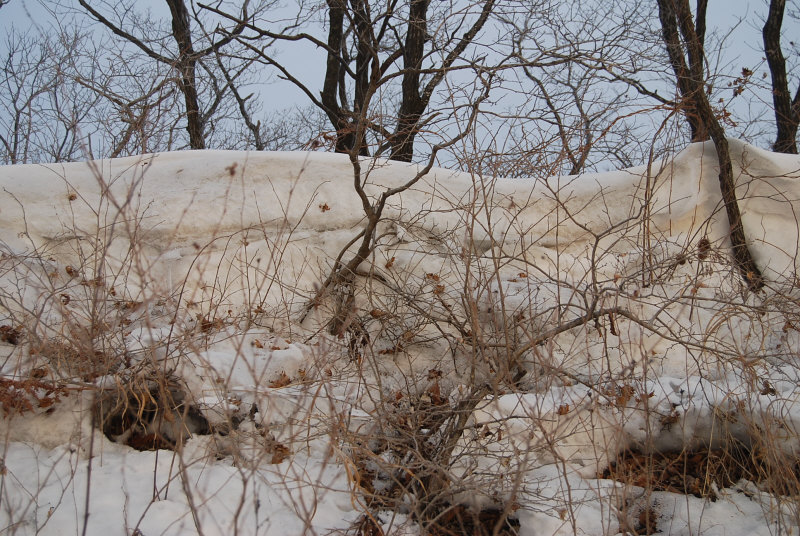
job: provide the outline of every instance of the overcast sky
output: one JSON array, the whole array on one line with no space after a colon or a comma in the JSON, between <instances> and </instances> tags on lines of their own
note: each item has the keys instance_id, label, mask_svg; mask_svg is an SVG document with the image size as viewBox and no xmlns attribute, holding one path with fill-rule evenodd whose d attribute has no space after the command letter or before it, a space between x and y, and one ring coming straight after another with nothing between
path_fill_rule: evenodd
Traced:
<instances>
[{"instance_id":1,"label":"overcast sky","mask_svg":"<svg viewBox=\"0 0 800 536\"><path fill-rule=\"evenodd\" d=\"M763 55L760 30L769 0L709 0L708 25L709 31L728 32L735 28L734 35L727 39L722 63L733 62L734 71L738 72L741 67L756 68L760 63ZM0 22L0 29L5 33L11 27L21 30L37 25L46 28L50 23L38 0L11 0L8 4L2 7ZM285 108L297 104L303 105L307 104L303 95L288 83L270 86L270 101L264 105L278 109ZM312 86L321 86L323 75L306 54L301 54L293 64L294 68L306 66L306 76L320 78L315 85L311 79ZM169 16L164 0L138 0L136 4L139 9L150 7L155 13L164 12L164 17ZM794 35L800 34L797 22L787 17L785 24L783 41L788 41ZM709 60L713 62L714 51L708 50Z\"/></svg>"},{"instance_id":2,"label":"overcast sky","mask_svg":"<svg viewBox=\"0 0 800 536\"><path fill-rule=\"evenodd\" d=\"M727 35L721 51L712 46L719 40L709 38L706 52L711 68L735 77L745 68L757 71L753 78L763 85L769 85L769 79L761 79L768 72L763 57L761 31L769 0L709 0L708 23L708 34ZM731 100L732 90L727 90L727 80L717 82L718 96L724 97L727 110L732 112L732 116L746 131L729 128L729 135L746 138L767 149L773 141L770 127L774 128L769 91L763 88L749 93L744 97ZM275 116L288 115L295 106L308 107L311 103L304 94L291 83L279 80L265 68L247 91L256 94L252 102L260 102L265 115L259 114L257 118L268 122ZM325 65L325 54L306 42L285 43L280 58L311 91L317 93L322 87ZM37 28L52 35L53 19L43 6L52 5L55 0L10 0L0 11L0 32L7 33L12 26L19 31ZM494 93L494 105L505 110L512 109L518 104L515 100L526 100L527 87L517 92ZM136 10L152 9L154 16L168 20L169 11L164 0L136 0ZM789 17L784 20L783 49L788 52L788 42L800 34L800 25L797 20ZM798 83L797 55L792 53L788 58L790 86L793 93ZM476 128L476 137L484 136L488 141L498 138L499 131L493 123ZM613 162L603 162L596 169L610 169L618 165ZM789 0L789 10L797 10L800 0ZM0 55L4 55L5 39L0 39ZM671 84L661 92L666 95L675 89ZM645 117L645 128L658 129L657 124L649 125ZM78 5L76 0L60 0L66 4ZM660 81L648 81L657 89ZM98 27L97 32L107 34L104 28ZM290 0L284 0L290 7L296 4ZM654 5L656 0L643 0Z\"/></svg>"}]
</instances>

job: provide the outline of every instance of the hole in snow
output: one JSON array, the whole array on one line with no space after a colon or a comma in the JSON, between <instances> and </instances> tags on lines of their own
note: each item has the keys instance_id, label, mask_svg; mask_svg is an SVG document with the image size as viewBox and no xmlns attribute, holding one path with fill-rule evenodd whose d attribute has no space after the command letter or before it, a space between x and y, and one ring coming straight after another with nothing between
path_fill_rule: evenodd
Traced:
<instances>
[{"instance_id":1,"label":"hole in snow","mask_svg":"<svg viewBox=\"0 0 800 536\"><path fill-rule=\"evenodd\" d=\"M135 377L132 381L104 391L96 397L93 409L95 421L102 431L110 440L130 446L140 451L164 449L174 450L182 445L185 440L195 434L210 434L211 430L208 422L198 409L187 402L185 393L175 381L167 380L146 380Z\"/></svg>"}]
</instances>

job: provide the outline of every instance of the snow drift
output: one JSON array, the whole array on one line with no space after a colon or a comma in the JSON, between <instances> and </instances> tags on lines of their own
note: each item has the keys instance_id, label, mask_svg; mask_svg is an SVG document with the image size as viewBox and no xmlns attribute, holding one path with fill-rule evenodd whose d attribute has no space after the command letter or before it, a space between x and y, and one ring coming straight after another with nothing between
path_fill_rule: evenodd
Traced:
<instances>
[{"instance_id":1,"label":"snow drift","mask_svg":"<svg viewBox=\"0 0 800 536\"><path fill-rule=\"evenodd\" d=\"M371 436L381 432L388 398L394 397L393 413L425 407L469 408L469 417L450 446L451 500L476 506L518 501L522 534L570 532L576 526L589 535L623 526L608 514L616 486L595 477L619 452L629 447L657 450L723 446L732 439L754 446L761 429L784 456L799 456L797 280L800 159L731 141L737 190L748 242L769 283L763 293L748 293L729 261L728 226L719 190L716 156L712 144L693 144L672 159L616 172L534 180L496 178L436 169L388 202L370 257L362 263L342 331L328 336L325 328L340 294L318 292L337 262L346 261L365 219L352 182L357 179L371 197L404 184L419 170L417 165L366 160L358 177L346 156L315 153L182 152L82 163L0 167L2 324L25 333L26 344L6 344L3 374L18 381L36 371L60 386L107 389L152 363L171 373L205 424L233 436L225 448L197 436L200 426L171 434L171 441L187 441L182 458L214 452L223 460L203 474L223 482L233 479L223 461L230 452L256 452L268 428L276 465L283 463L282 483L312 467L318 483L350 497L341 457L329 465L332 422L342 421L346 432ZM9 472L24 470L27 452L78 446L78 457L62 470L78 471L93 436L89 397L66 396L68 401L2 420ZM205 510L184 498L174 508L185 521L170 528L149 517L147 502L136 503L134 517L154 530L180 531L209 522ZM54 364L54 340L65 338L103 363L89 372L72 363L80 357L62 351ZM319 528L344 527L357 516L355 503L319 500L345 512L342 526L327 509L311 524ZM26 531L55 525L35 510L1 513ZM220 530L258 513L258 505L240 489L244 514L219 514ZM542 488L571 487L581 505L563 514L564 494ZM676 531L703 528L689 510L672 524ZM43 498L49 487L39 483L5 485L10 498L33 486ZM123 463L125 448L107 441L114 463ZM122 527L100 516L92 530ZM752 511L734 497L732 510ZM197 493L211 498L216 482ZM162 433L151 421L144 435ZM402 461L381 453L389 466ZM46 431L58 419L58 435ZM127 455L131 464L147 454ZM251 460L254 473L264 468Z\"/></svg>"}]
</instances>

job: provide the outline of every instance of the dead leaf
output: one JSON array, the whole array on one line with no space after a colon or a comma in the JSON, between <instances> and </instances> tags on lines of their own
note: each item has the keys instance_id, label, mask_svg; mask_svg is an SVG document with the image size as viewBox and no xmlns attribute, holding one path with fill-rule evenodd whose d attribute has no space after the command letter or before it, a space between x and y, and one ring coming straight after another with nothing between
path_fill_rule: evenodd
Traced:
<instances>
[{"instance_id":1,"label":"dead leaf","mask_svg":"<svg viewBox=\"0 0 800 536\"><path fill-rule=\"evenodd\" d=\"M633 397L635 390L632 386L628 385L624 385L618 388L618 394L616 399L616 403L617 407L622 407L626 406Z\"/></svg>"},{"instance_id":2,"label":"dead leaf","mask_svg":"<svg viewBox=\"0 0 800 536\"><path fill-rule=\"evenodd\" d=\"M432 404L438 406L443 404L444 400L441 395L441 392L438 380L437 380L428 388L427 392L430 398Z\"/></svg>"},{"instance_id":3,"label":"dead leaf","mask_svg":"<svg viewBox=\"0 0 800 536\"><path fill-rule=\"evenodd\" d=\"M274 444L272 456L270 463L275 464L279 464L289 457L290 453L289 449L285 446L279 443L275 445Z\"/></svg>"},{"instance_id":4,"label":"dead leaf","mask_svg":"<svg viewBox=\"0 0 800 536\"><path fill-rule=\"evenodd\" d=\"M19 344L20 339L22 334L18 328L13 327L9 325L0 326L0 341L15 345Z\"/></svg>"},{"instance_id":5,"label":"dead leaf","mask_svg":"<svg viewBox=\"0 0 800 536\"><path fill-rule=\"evenodd\" d=\"M697 245L698 255L698 259L704 260L708 257L708 253L711 248L711 243L707 237L704 237L699 240Z\"/></svg>"},{"instance_id":6,"label":"dead leaf","mask_svg":"<svg viewBox=\"0 0 800 536\"><path fill-rule=\"evenodd\" d=\"M279 377L271 382L267 385L271 388L281 388L291 384L291 379L283 370Z\"/></svg>"}]
</instances>

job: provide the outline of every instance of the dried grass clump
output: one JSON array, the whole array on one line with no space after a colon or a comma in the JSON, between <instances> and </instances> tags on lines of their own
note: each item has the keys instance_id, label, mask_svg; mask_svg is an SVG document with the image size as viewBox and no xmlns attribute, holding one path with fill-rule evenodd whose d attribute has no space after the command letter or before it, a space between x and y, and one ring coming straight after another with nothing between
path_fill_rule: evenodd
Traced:
<instances>
[{"instance_id":1,"label":"dried grass clump","mask_svg":"<svg viewBox=\"0 0 800 536\"><path fill-rule=\"evenodd\" d=\"M185 440L194 434L208 434L211 430L208 422L198 409L190 403L185 392L177 380L167 377L145 378L141 376L136 376L127 381L118 383L116 387L99 392L96 397L93 408L95 423L110 440L130 446L138 450L155 450L160 449L179 450Z\"/></svg>"},{"instance_id":2,"label":"dried grass clump","mask_svg":"<svg viewBox=\"0 0 800 536\"><path fill-rule=\"evenodd\" d=\"M792 496L800 493L800 459L790 459L784 455L776 457L774 449L765 450L763 446L749 447L734 439L722 448L701 448L648 453L632 449L621 452L613 463L598 475L599 478L611 479L652 491L662 491L690 495L715 501L719 498L720 489L735 487L741 480L750 481L771 494L778 496Z\"/></svg>"},{"instance_id":3,"label":"dried grass clump","mask_svg":"<svg viewBox=\"0 0 800 536\"><path fill-rule=\"evenodd\" d=\"M69 393L66 387L32 377L24 380L18 380L6 378L0 378L0 407L3 411L3 416L7 418L16 414L21 415L38 409L49 409Z\"/></svg>"},{"instance_id":4,"label":"dried grass clump","mask_svg":"<svg viewBox=\"0 0 800 536\"><path fill-rule=\"evenodd\" d=\"M61 378L89 382L93 381L102 376L120 371L125 365L124 351L94 349L91 345L77 344L73 341L65 338L52 338L30 346L30 355L40 358Z\"/></svg>"}]
</instances>

